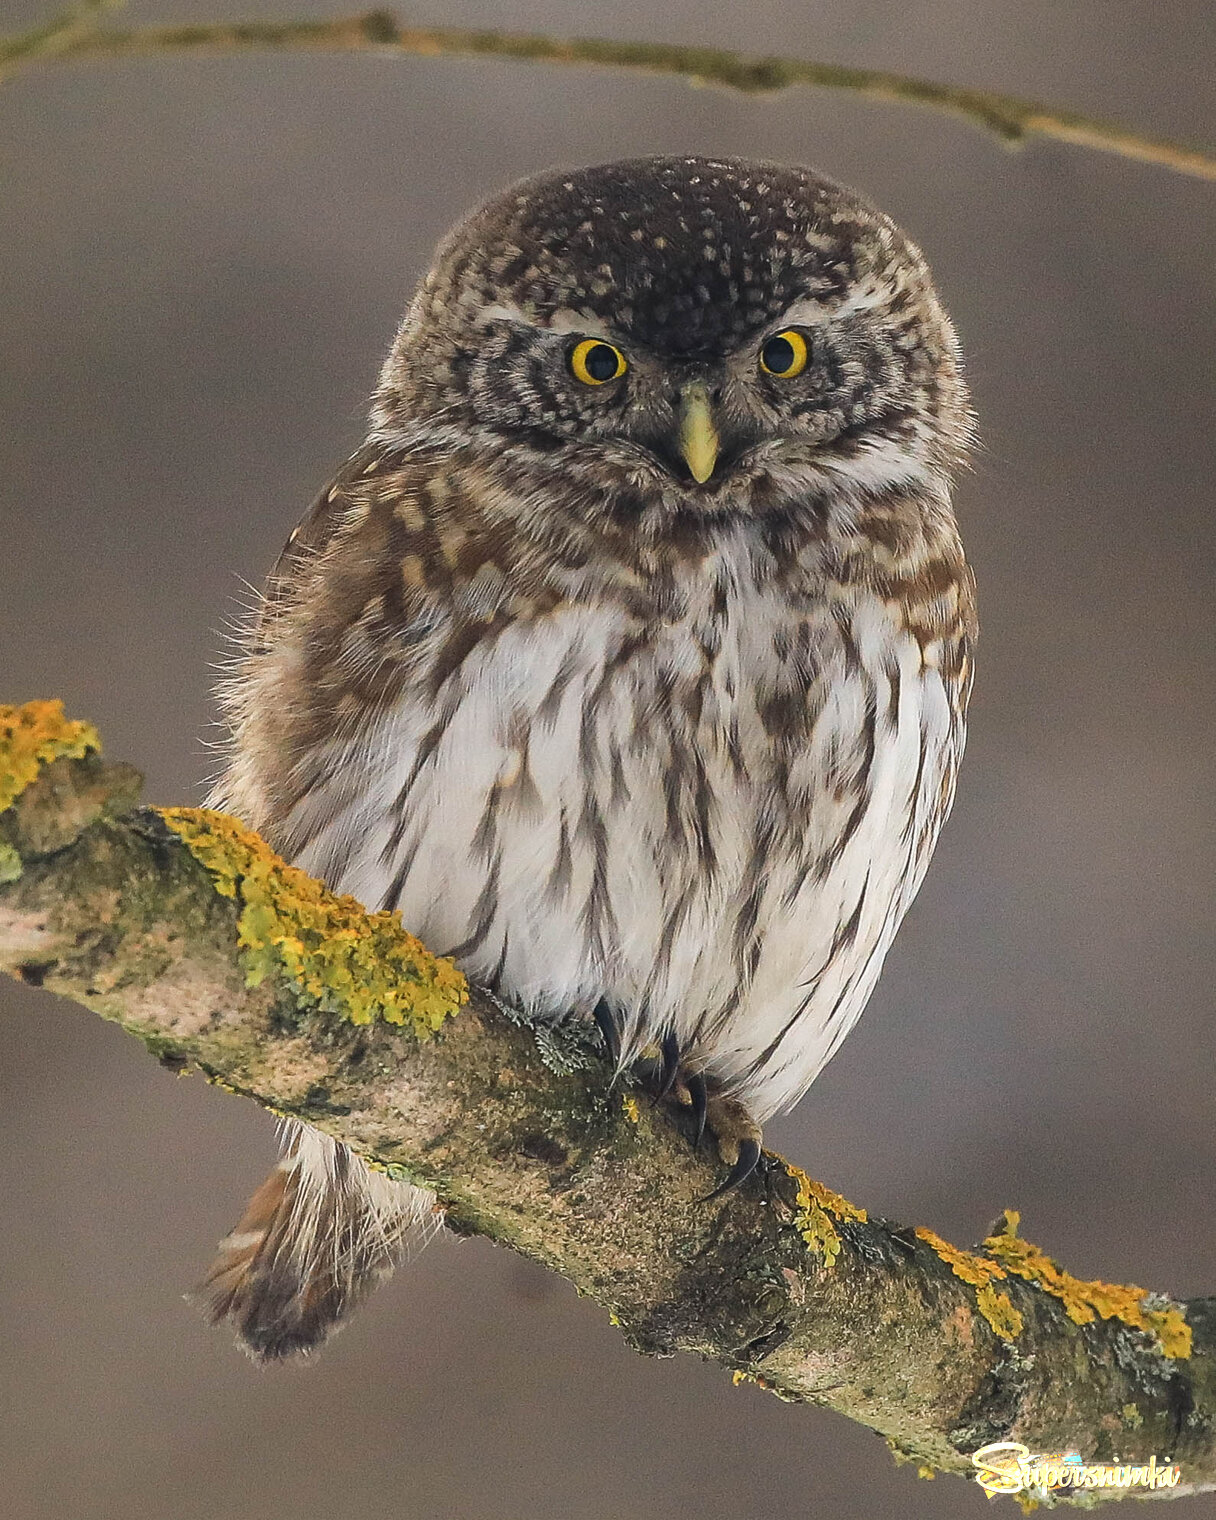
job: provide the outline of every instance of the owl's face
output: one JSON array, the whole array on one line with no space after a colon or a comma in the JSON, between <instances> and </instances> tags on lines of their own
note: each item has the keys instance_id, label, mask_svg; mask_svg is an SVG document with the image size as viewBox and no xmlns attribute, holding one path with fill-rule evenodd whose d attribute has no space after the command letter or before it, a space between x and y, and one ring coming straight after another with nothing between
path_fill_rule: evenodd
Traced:
<instances>
[{"instance_id":1,"label":"owl's face","mask_svg":"<svg viewBox=\"0 0 1216 1520\"><path fill-rule=\"evenodd\" d=\"M543 176L514 187L457 227L442 247L404 322L382 378L375 419L383 437L460 440L509 461L559 459L567 482L659 494L678 511L706 514L750 510L808 492L896 489L948 474L966 447L969 417L955 338L919 253L890 221L851 193L802 169L706 159L656 158Z\"/></svg>"}]
</instances>

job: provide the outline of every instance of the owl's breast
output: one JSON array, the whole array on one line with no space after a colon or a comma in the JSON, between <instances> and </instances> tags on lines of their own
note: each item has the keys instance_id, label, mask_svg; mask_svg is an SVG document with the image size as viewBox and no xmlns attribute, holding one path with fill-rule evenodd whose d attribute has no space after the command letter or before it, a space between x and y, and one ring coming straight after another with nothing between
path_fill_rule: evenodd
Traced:
<instances>
[{"instance_id":1,"label":"owl's breast","mask_svg":"<svg viewBox=\"0 0 1216 1520\"><path fill-rule=\"evenodd\" d=\"M861 1009L946 807L962 729L953 695L895 610L869 592L799 598L709 579L665 618L640 620L620 606L564 606L542 617L513 623L472 649L437 694L407 689L356 742L334 743L315 771L322 777L285 821L301 865L369 905L399 907L406 925L437 951L454 954L471 976L537 1009L558 1013L609 998L627 1020L627 1035L637 1044L670 1027L765 1112L795 1100Z\"/></svg>"}]
</instances>

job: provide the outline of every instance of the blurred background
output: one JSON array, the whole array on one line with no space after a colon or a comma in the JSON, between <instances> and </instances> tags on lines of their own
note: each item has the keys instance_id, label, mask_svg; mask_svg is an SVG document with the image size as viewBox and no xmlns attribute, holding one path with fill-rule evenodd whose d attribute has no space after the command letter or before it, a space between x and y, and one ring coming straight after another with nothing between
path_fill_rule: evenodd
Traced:
<instances>
[{"instance_id":1,"label":"blurred background","mask_svg":"<svg viewBox=\"0 0 1216 1520\"><path fill-rule=\"evenodd\" d=\"M666 80L507 63L261 55L77 65L29 73L0 87L0 471L6 592L0 603L0 700L57 695L146 773L151 802L197 802L207 773L213 666L246 581L259 582L315 489L360 438L363 407L397 318L439 235L473 202L534 169L657 151L704 151L808 162L870 194L924 245L964 340L986 448L959 499L984 619L970 746L952 823L866 1017L795 1115L769 1128L768 1140L870 1210L973 1242L1006 1204L1021 1208L1026 1233L1077 1272L1189 1293L1216 1291L1213 746L1214 186L1105 156L1038 142L1016 155L954 120L826 92L755 101ZM981 1517L988 1504L975 1485L896 1467L880 1438L831 1414L788 1407L690 1359L648 1363L626 1351L601 1311L540 1270L482 1242L439 1241L380 1293L320 1359L303 1370L259 1372L181 1301L275 1153L269 1116L195 1080L174 1080L116 1028L7 982L0 990L0 1485L10 1520L285 1520L305 1512L349 1520L608 1520L612 1517ZM829 0L413 1L412 21L702 43L885 68L1022 94L1199 142L1216 137L1216 28L1209 0ZM298 15L286 0L141 0L119 24ZM46 15L42 4L8 0L6 30ZM1212 1496L1179 1501L1171 1515L1216 1515Z\"/></svg>"}]
</instances>

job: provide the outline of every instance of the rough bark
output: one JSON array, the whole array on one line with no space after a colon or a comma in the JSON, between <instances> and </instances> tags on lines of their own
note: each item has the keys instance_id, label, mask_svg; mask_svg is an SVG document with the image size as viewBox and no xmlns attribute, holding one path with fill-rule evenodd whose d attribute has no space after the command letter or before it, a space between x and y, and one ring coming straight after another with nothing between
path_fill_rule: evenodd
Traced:
<instances>
[{"instance_id":1,"label":"rough bark","mask_svg":"<svg viewBox=\"0 0 1216 1520\"><path fill-rule=\"evenodd\" d=\"M283 882L307 882L218 815L133 809L133 771L103 763L87 741L58 749L53 736L38 748L35 779L9 780L16 797L0 825L0 966L21 980L78 1002L136 1034L157 1058L325 1129L377 1163L437 1190L453 1229L485 1235L555 1270L607 1310L632 1346L649 1355L693 1351L788 1400L829 1406L887 1435L894 1449L929 1468L972 1474L971 1453L992 1440L1022 1440L1035 1452L1078 1449L1089 1462L1177 1462L1183 1481L1169 1495L1216 1487L1216 1298L1179 1305L1140 1290L1076 1282L1016 1234L1016 1216L974 1252L960 1252L931 1235L870 1218L774 1155L735 1194L705 1203L723 1169L690 1149L683 1118L609 1082L608 1068L590 1034L533 1029L475 988L462 1007L460 977L402 936L401 987L392 1022L351 1000L328 971L309 981L310 931L283 933L283 906L246 890L239 861L258 859ZM344 902L342 936L396 934L385 915L364 919ZM324 913L336 901L308 882ZM0 806L6 772L0 724Z\"/></svg>"}]
</instances>

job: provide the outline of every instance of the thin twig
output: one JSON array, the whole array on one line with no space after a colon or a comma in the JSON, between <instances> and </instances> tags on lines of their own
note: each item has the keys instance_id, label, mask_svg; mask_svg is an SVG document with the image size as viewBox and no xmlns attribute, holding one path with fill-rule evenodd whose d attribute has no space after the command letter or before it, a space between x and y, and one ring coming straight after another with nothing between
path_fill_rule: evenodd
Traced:
<instances>
[{"instance_id":1,"label":"thin twig","mask_svg":"<svg viewBox=\"0 0 1216 1520\"><path fill-rule=\"evenodd\" d=\"M85 37L97 34L96 20L101 12L123 7L127 0L81 0L78 4L41 25L7 38L0 38L0 78L15 71L18 66L47 59L60 53Z\"/></svg>"},{"instance_id":2,"label":"thin twig","mask_svg":"<svg viewBox=\"0 0 1216 1520\"><path fill-rule=\"evenodd\" d=\"M681 77L694 84L718 86L748 94L772 94L796 85L845 90L872 98L917 105L963 117L1014 146L1029 136L1042 136L1111 153L1211 181L1216 179L1216 155L1169 139L1146 136L1116 124L1014 96L956 87L898 74L782 57L752 57L725 50L591 38L565 39L497 31L400 27L390 11L377 11L334 20L273 23L251 22L125 30L97 28L73 31L51 49L40 42L50 28L0 41L0 78L33 61L156 56L179 53L225 54L255 50L368 52L427 57L493 57L576 66L590 65Z\"/></svg>"}]
</instances>

